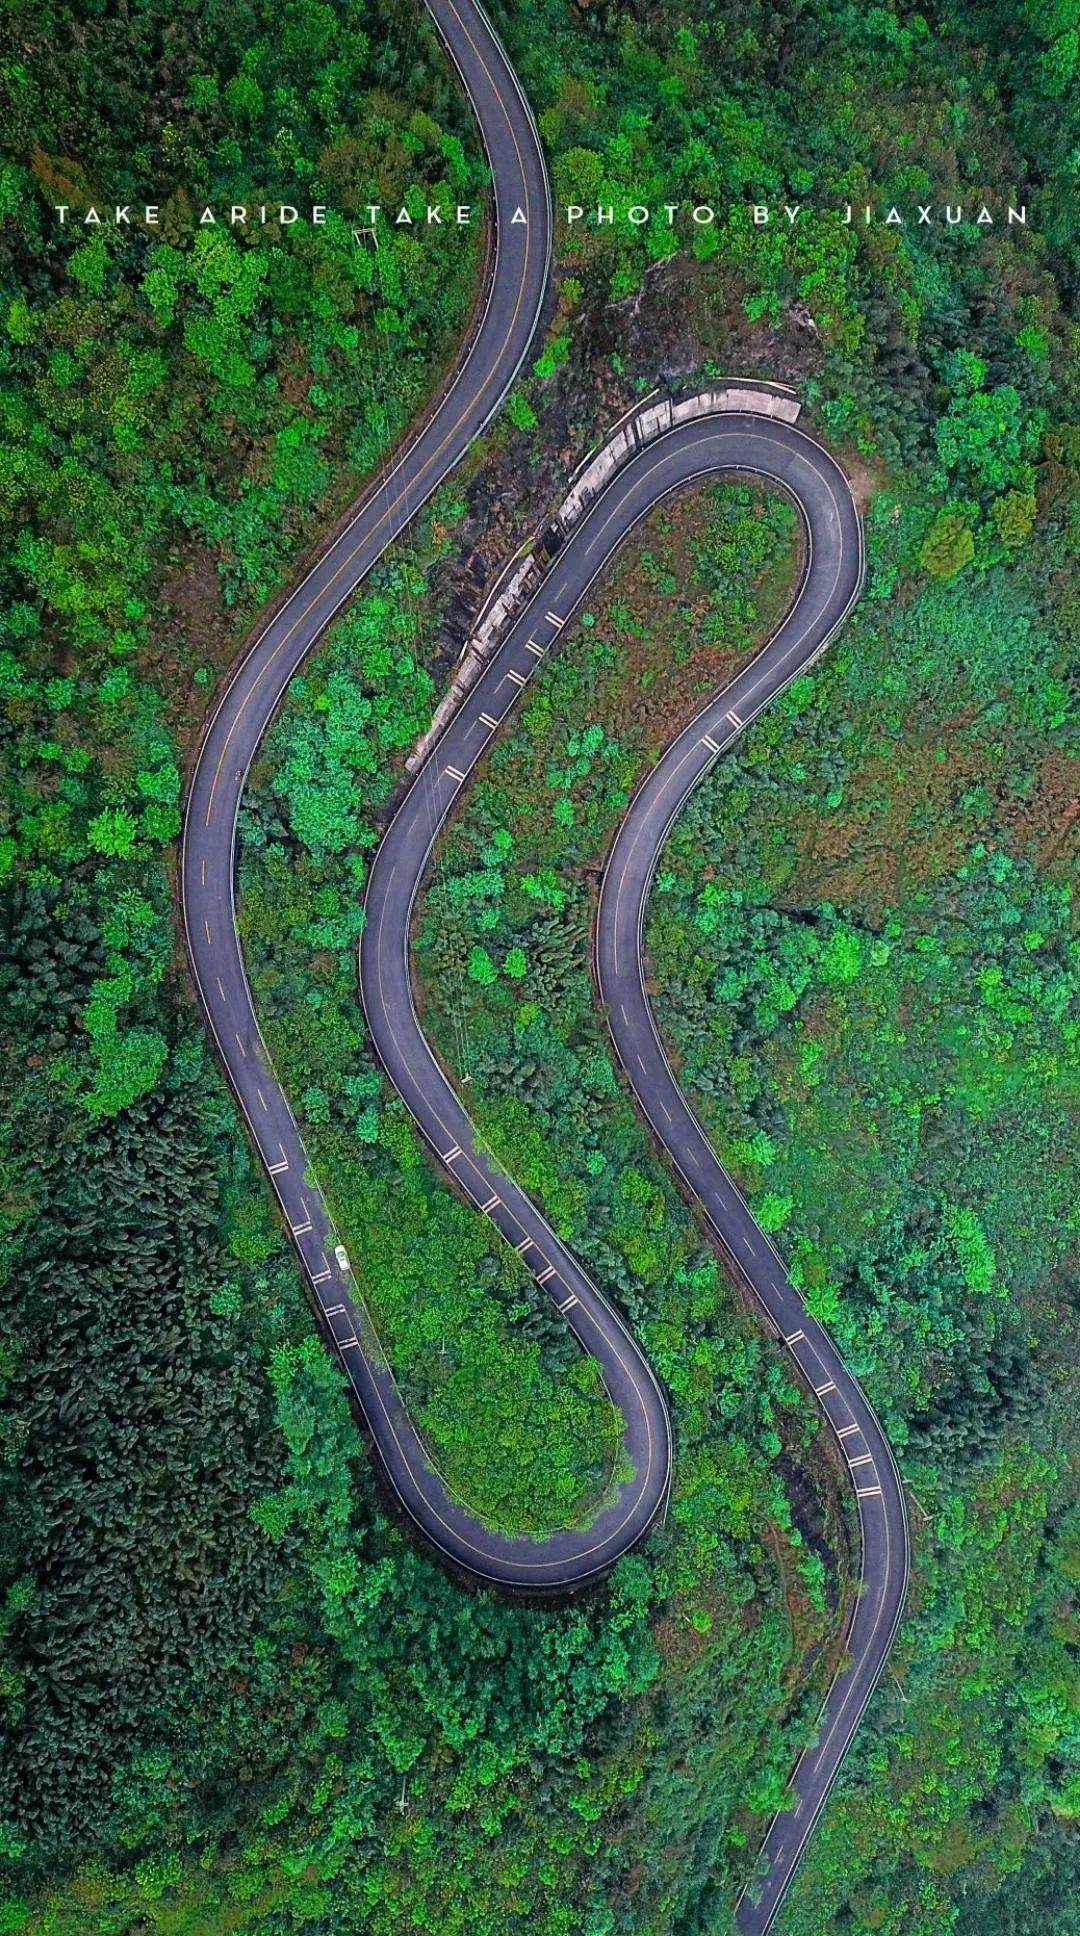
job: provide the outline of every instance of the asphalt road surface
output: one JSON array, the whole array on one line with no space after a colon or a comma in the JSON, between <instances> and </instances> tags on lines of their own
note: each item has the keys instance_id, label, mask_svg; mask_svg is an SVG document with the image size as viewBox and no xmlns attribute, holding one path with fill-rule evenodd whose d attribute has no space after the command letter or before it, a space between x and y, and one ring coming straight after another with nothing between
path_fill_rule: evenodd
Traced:
<instances>
[{"instance_id":1,"label":"asphalt road surface","mask_svg":"<svg viewBox=\"0 0 1080 1936\"><path fill-rule=\"evenodd\" d=\"M213 713L189 787L182 853L182 904L192 970L212 1034L285 1217L327 1339L343 1364L389 1481L403 1508L433 1544L465 1570L510 1590L560 1592L594 1577L648 1532L666 1505L671 1469L670 1426L661 1387L624 1321L531 1204L486 1153L424 1038L415 1014L408 957L409 917L433 843L478 761L623 537L664 496L706 476L759 473L788 490L805 520L807 568L793 612L757 658L672 744L635 797L614 845L603 883L596 934L596 973L619 1056L646 1116L697 1207L811 1386L851 1475L862 1527L862 1582L845 1641L850 1664L830 1688L814 1746L803 1756L736 1917L743 1936L768 1930L884 1662L903 1605L909 1555L903 1497L891 1453L871 1408L822 1329L806 1314L777 1254L722 1168L672 1077L647 1004L640 937L650 882L665 835L691 788L753 715L822 649L858 594L863 558L858 520L843 473L823 450L793 426L748 414L698 420L667 433L619 473L555 559L536 602L522 615L413 782L375 857L368 888L359 977L370 1030L386 1069L454 1183L517 1249L600 1370L622 1418L624 1461L590 1525L535 1539L508 1536L483 1525L443 1480L415 1430L382 1353L261 1037L242 960L233 905L237 810L251 763L290 680L334 614L494 415L530 345L550 270L550 207L544 162L530 113L502 51L474 0L428 0L476 113L492 172L496 220L491 272L477 326L442 402L362 500L351 521L247 650Z\"/></svg>"}]
</instances>

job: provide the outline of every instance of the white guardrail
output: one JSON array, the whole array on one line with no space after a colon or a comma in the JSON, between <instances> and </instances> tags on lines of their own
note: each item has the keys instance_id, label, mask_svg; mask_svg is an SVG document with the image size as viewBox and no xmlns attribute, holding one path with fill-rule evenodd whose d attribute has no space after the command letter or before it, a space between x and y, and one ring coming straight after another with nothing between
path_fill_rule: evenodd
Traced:
<instances>
[{"instance_id":1,"label":"white guardrail","mask_svg":"<svg viewBox=\"0 0 1080 1936\"><path fill-rule=\"evenodd\" d=\"M753 413L795 422L802 407L793 393L784 386L757 381L732 380L678 400L663 398L640 405L576 474L574 482L546 529L556 529L564 540L614 476L638 452L683 422L728 412ZM489 598L468 641L450 683L424 734L418 739L406 762L407 773L416 771L478 677L511 623L535 593L546 568L546 560L532 549L497 578L494 595Z\"/></svg>"}]
</instances>

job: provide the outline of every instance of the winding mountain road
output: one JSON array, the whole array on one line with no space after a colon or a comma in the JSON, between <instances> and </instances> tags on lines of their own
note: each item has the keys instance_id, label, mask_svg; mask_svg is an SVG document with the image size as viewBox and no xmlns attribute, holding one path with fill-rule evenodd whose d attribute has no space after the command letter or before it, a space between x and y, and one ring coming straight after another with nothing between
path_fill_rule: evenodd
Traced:
<instances>
[{"instance_id":1,"label":"winding mountain road","mask_svg":"<svg viewBox=\"0 0 1080 1936\"><path fill-rule=\"evenodd\" d=\"M672 1076L648 1003L642 961L642 929L649 888L666 833L691 789L752 717L823 649L859 593L862 568L861 530L848 486L835 460L793 425L747 410L680 423L620 468L560 549L537 596L513 625L409 788L376 854L367 888L359 982L370 1031L387 1073L455 1184L513 1245L598 1366L623 1423L619 1474L588 1525L533 1539L487 1528L444 1481L411 1421L310 1168L297 1123L273 1070L252 1004L236 927L234 896L237 810L252 762L289 682L335 613L477 437L507 394L532 338L550 276L551 222L546 171L532 116L499 44L475 0L427 0L476 113L492 174L496 224L490 274L476 329L440 404L361 500L355 515L246 651L212 714L190 783L180 863L183 916L192 972L213 1037L285 1217L328 1342L332 1342L364 1414L385 1473L403 1508L435 1547L473 1575L517 1591L564 1591L597 1576L647 1533L666 1506L672 1464L668 1411L656 1377L624 1321L524 1194L489 1157L419 1028L409 968L409 917L436 837L493 737L626 534L664 497L708 476L758 474L788 492L805 526L805 570L794 606L770 643L669 747L639 789L621 825L604 875L595 939L597 979L618 1054L643 1111L699 1211L813 1391L853 1481L862 1532L861 1584L846 1631L847 1662L826 1697L814 1743L803 1756L735 1916L742 1936L763 1936L771 1924L883 1665L903 1607L909 1557L904 1500L893 1458L873 1411L824 1330L807 1315L777 1253L718 1160Z\"/></svg>"}]
</instances>

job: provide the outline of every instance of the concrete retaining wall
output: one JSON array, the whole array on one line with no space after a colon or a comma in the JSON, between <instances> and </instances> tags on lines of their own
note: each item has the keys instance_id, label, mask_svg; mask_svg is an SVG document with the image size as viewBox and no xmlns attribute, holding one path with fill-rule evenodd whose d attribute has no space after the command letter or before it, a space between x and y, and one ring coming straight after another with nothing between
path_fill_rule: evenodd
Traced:
<instances>
[{"instance_id":1,"label":"concrete retaining wall","mask_svg":"<svg viewBox=\"0 0 1080 1936\"><path fill-rule=\"evenodd\" d=\"M676 401L665 398L645 405L622 424L599 451L587 460L552 520L566 536L615 475L634 454L679 424L729 412L748 412L795 422L802 408L797 398L782 386L730 381ZM406 759L406 771L415 772L474 682L512 621L533 595L544 572L534 552L529 552L514 569L504 585L484 608L446 692L433 715L431 725Z\"/></svg>"},{"instance_id":2,"label":"concrete retaining wall","mask_svg":"<svg viewBox=\"0 0 1080 1936\"><path fill-rule=\"evenodd\" d=\"M782 392L741 385L727 385L707 390L674 404L672 410L673 420L678 423L725 412L739 411L774 417L792 423L799 417L801 407L797 399Z\"/></svg>"}]
</instances>

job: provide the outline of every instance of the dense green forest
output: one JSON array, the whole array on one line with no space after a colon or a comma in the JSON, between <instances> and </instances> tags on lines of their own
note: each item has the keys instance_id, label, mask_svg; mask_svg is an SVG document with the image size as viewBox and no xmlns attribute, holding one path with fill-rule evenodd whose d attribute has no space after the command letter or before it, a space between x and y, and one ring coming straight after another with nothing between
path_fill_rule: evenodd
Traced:
<instances>
[{"instance_id":1,"label":"dense green forest","mask_svg":"<svg viewBox=\"0 0 1080 1936\"><path fill-rule=\"evenodd\" d=\"M790 514L740 486L670 506L625 556L493 758L438 862L420 913L418 962L432 1030L490 1137L627 1310L669 1387L679 1443L671 1519L602 1589L569 1608L513 1609L457 1586L391 1521L185 989L170 905L185 753L243 630L450 364L477 283L479 243L400 237L370 256L347 218L369 199L483 197L469 117L418 4L165 7L8 9L0 243L3 643L4 1088L1 1931L259 1933L684 1936L728 1927L731 1903L833 1661L852 1532L810 1408L729 1288L622 1092L587 976L595 870L640 763L776 617L796 568ZM603 424L654 383L750 369L799 383L812 420L848 461L868 511L868 594L831 658L757 725L693 804L664 861L648 937L664 1029L712 1133L886 1416L918 1503L912 1615L781 1925L793 1936L1071 1936L1080 1886L1075 1181L1075 738L1070 732L1079 602L1074 190L1080 26L1073 7L656 6L543 0L494 10L539 115L559 200L713 199L725 213L697 236L612 227L564 236L552 329L504 418L339 624L290 695L245 807L242 923L263 1014L335 1209L368 1258L366 1286L424 1427L484 1513L535 1526L587 1510L613 1458L610 1413L545 1305L435 1177L371 1063L355 998L354 953L366 856L487 570L517 547ZM1029 202L1029 230L841 228L818 211L844 200L979 202ZM325 230L199 231L193 207L257 195L331 206ZM49 205L140 200L153 189L163 233L57 228ZM746 201L805 202L795 231L753 232ZM559 1485L541 1484L541 1445L559 1447Z\"/></svg>"}]
</instances>

